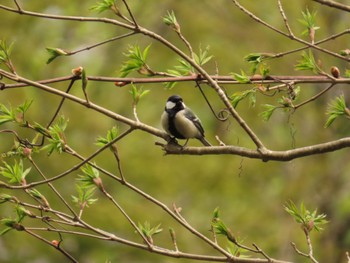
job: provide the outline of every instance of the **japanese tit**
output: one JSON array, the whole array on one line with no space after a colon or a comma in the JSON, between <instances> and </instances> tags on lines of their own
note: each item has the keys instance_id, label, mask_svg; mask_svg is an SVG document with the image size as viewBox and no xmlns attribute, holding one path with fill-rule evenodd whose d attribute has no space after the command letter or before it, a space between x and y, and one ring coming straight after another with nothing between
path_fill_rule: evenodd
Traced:
<instances>
[{"instance_id":1,"label":"japanese tit","mask_svg":"<svg viewBox=\"0 0 350 263\"><path fill-rule=\"evenodd\" d=\"M164 130L170 135L178 139L187 139L185 146L189 138L195 138L199 140L206 146L212 146L204 137L204 130L199 119L190 109L186 107L181 97L177 95L173 95L168 98L166 104L165 109L161 117L161 123Z\"/></svg>"}]
</instances>

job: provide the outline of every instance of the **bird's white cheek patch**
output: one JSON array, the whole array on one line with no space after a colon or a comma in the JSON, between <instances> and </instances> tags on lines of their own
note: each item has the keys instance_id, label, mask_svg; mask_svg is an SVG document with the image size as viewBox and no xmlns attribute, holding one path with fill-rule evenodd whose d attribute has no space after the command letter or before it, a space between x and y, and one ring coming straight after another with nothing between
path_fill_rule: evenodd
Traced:
<instances>
[{"instance_id":1,"label":"bird's white cheek patch","mask_svg":"<svg viewBox=\"0 0 350 263\"><path fill-rule=\"evenodd\" d=\"M171 109L175 107L177 105L173 102L169 101L166 103L166 109Z\"/></svg>"}]
</instances>

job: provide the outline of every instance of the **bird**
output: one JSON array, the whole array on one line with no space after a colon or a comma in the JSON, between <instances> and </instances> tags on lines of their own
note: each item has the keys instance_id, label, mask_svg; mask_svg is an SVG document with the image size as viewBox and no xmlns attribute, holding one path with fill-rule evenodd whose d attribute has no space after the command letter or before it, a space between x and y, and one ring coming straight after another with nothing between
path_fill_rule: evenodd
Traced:
<instances>
[{"instance_id":1,"label":"bird","mask_svg":"<svg viewBox=\"0 0 350 263\"><path fill-rule=\"evenodd\" d=\"M208 146L212 146L205 138L204 134L204 130L200 120L192 111L192 110L185 105L182 98L178 95L171 95L167 100L163 114L161 116L161 123L164 130L171 136L178 139L185 139L187 140L184 146L186 145L189 139L193 138L197 139L202 142L203 145Z\"/></svg>"}]
</instances>

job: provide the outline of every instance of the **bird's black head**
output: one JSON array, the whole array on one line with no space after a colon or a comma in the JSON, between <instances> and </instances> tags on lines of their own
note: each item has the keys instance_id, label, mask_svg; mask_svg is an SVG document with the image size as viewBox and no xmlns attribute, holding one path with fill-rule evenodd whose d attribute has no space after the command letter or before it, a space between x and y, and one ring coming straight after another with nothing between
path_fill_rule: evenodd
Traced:
<instances>
[{"instance_id":1,"label":"bird's black head","mask_svg":"<svg viewBox=\"0 0 350 263\"><path fill-rule=\"evenodd\" d=\"M183 100L180 96L176 95L173 95L168 98L165 108L166 111L170 111L177 112L184 109L185 107L185 103L184 105Z\"/></svg>"},{"instance_id":2,"label":"bird's black head","mask_svg":"<svg viewBox=\"0 0 350 263\"><path fill-rule=\"evenodd\" d=\"M178 95L173 95L169 97L167 101L170 102L168 101L175 103L177 103L181 101L182 103L183 99Z\"/></svg>"}]
</instances>

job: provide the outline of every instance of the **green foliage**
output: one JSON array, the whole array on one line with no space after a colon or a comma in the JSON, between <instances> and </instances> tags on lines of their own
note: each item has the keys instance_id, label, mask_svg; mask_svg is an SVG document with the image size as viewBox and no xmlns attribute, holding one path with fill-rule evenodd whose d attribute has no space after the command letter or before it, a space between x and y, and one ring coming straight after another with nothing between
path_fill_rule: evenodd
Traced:
<instances>
[{"instance_id":1,"label":"green foliage","mask_svg":"<svg viewBox=\"0 0 350 263\"><path fill-rule=\"evenodd\" d=\"M45 207L49 207L49 204L45 196L39 192L39 191L34 188L30 188L32 189L27 190L28 195L29 194L38 201L41 205Z\"/></svg>"},{"instance_id":2,"label":"green foliage","mask_svg":"<svg viewBox=\"0 0 350 263\"><path fill-rule=\"evenodd\" d=\"M32 100L26 100L25 102L14 109L11 106L9 107L4 106L6 105L0 104L0 125L5 123L8 122L15 122L20 123L22 124L24 120L24 115L27 110L28 110L32 103Z\"/></svg>"},{"instance_id":3,"label":"green foliage","mask_svg":"<svg viewBox=\"0 0 350 263\"><path fill-rule=\"evenodd\" d=\"M299 71L304 70L310 70L316 74L319 74L321 71L315 60L315 59L311 50L310 49L308 53L304 51L302 53L302 59L298 61L299 62L295 65L295 69Z\"/></svg>"},{"instance_id":4,"label":"green foliage","mask_svg":"<svg viewBox=\"0 0 350 263\"><path fill-rule=\"evenodd\" d=\"M317 209L312 212L306 209L306 208L303 202L300 204L300 208L298 209L294 203L293 201L288 201L290 202L287 202L284 208L285 208L286 212L290 214L294 219L297 223L301 225L304 231L308 232L308 233L314 229L317 231L323 230L321 226L329 222L324 218L326 218L326 214L317 214Z\"/></svg>"},{"instance_id":5,"label":"green foliage","mask_svg":"<svg viewBox=\"0 0 350 263\"><path fill-rule=\"evenodd\" d=\"M115 0L104 0L100 2L98 2L94 5L90 7L90 10L94 11L98 13L101 13L107 10L113 10L117 9L115 2Z\"/></svg>"},{"instance_id":6,"label":"green foliage","mask_svg":"<svg viewBox=\"0 0 350 263\"><path fill-rule=\"evenodd\" d=\"M48 149L48 155L50 155L55 151L59 152L57 153L61 153L65 150L66 144L66 138L64 132L67 126L68 122L63 116L59 116L61 117L58 119L57 123L50 127L49 128L48 132L49 136L48 141L50 142L42 149ZM36 128L41 130L43 127L40 128L40 125L37 125Z\"/></svg>"},{"instance_id":7,"label":"green foliage","mask_svg":"<svg viewBox=\"0 0 350 263\"><path fill-rule=\"evenodd\" d=\"M99 136L96 140L96 145L103 147L105 145L109 143L115 139L119 135L119 131L118 127L114 126L109 130L108 129L106 137Z\"/></svg>"},{"instance_id":8,"label":"green foliage","mask_svg":"<svg viewBox=\"0 0 350 263\"><path fill-rule=\"evenodd\" d=\"M85 92L88 82L88 80L85 68L82 68L81 76L82 82L82 88L85 94Z\"/></svg>"},{"instance_id":9,"label":"green foliage","mask_svg":"<svg viewBox=\"0 0 350 263\"><path fill-rule=\"evenodd\" d=\"M8 68L12 69L10 57L13 49L13 41L9 46L5 40L0 40L0 65L3 64L5 64Z\"/></svg>"},{"instance_id":10,"label":"green foliage","mask_svg":"<svg viewBox=\"0 0 350 263\"><path fill-rule=\"evenodd\" d=\"M287 96L283 96L277 100L278 105L277 106L269 104L264 104L261 106L265 109L259 114L265 122L269 120L276 109L283 109L287 112L293 109L295 109L293 102L298 99L301 90L299 86L295 87L289 87L287 91Z\"/></svg>"},{"instance_id":11,"label":"green foliage","mask_svg":"<svg viewBox=\"0 0 350 263\"><path fill-rule=\"evenodd\" d=\"M307 12L302 12L303 19L299 19L299 22L307 28L302 32L302 35L309 35L313 41L314 34L316 30L320 29L320 27L316 26L316 19L317 11L310 12L307 8L306 11Z\"/></svg>"},{"instance_id":12,"label":"green foliage","mask_svg":"<svg viewBox=\"0 0 350 263\"><path fill-rule=\"evenodd\" d=\"M210 47L208 46L203 50L200 46L199 50L199 54L194 53L194 58L196 63L201 66L205 65L205 64L211 60L213 56L211 55L209 55L209 51Z\"/></svg>"},{"instance_id":13,"label":"green foliage","mask_svg":"<svg viewBox=\"0 0 350 263\"><path fill-rule=\"evenodd\" d=\"M350 49L343 49L345 50L340 50L339 54L343 56L349 56L350 54Z\"/></svg>"},{"instance_id":14,"label":"green foliage","mask_svg":"<svg viewBox=\"0 0 350 263\"><path fill-rule=\"evenodd\" d=\"M187 61L181 58L177 61L181 64L179 65L174 66L174 69L168 69L167 72L168 73L174 76L185 76L194 75L195 71L192 65ZM213 56L209 54L209 46L208 46L203 50L200 46L199 50L199 54L194 53L194 59L196 63L200 66L202 66L209 62L212 58ZM166 83L165 88L169 89L173 88L176 84L176 82L169 82L171 83Z\"/></svg>"},{"instance_id":15,"label":"green foliage","mask_svg":"<svg viewBox=\"0 0 350 263\"><path fill-rule=\"evenodd\" d=\"M181 64L179 65L174 66L175 69L173 70L167 70L167 72L175 76L185 76L194 74L194 70L191 64L185 60L183 59L178 59L178 62Z\"/></svg>"},{"instance_id":16,"label":"green foliage","mask_svg":"<svg viewBox=\"0 0 350 263\"><path fill-rule=\"evenodd\" d=\"M326 128L330 126L334 121L336 119L341 116L345 116L348 118L350 118L350 110L347 108L345 100L344 95L339 95L341 96L337 97L329 103L328 108L326 114L329 116L325 124L325 126Z\"/></svg>"},{"instance_id":17,"label":"green foliage","mask_svg":"<svg viewBox=\"0 0 350 263\"><path fill-rule=\"evenodd\" d=\"M163 22L167 25L172 27L172 29L176 30L174 31L180 32L180 26L178 22L177 21L176 17L174 13L174 11L168 12L170 11L167 11L167 15L163 17Z\"/></svg>"},{"instance_id":18,"label":"green foliage","mask_svg":"<svg viewBox=\"0 0 350 263\"><path fill-rule=\"evenodd\" d=\"M11 108L7 108L5 105L1 104L0 105L0 124L2 124L8 122L12 122L16 121L16 114L14 110L10 107Z\"/></svg>"},{"instance_id":19,"label":"green foliage","mask_svg":"<svg viewBox=\"0 0 350 263\"><path fill-rule=\"evenodd\" d=\"M259 114L262 118L264 121L268 121L272 115L274 111L278 108L279 108L279 106L275 106L270 104L263 104L265 105L261 105L263 106L265 110Z\"/></svg>"},{"instance_id":20,"label":"green foliage","mask_svg":"<svg viewBox=\"0 0 350 263\"><path fill-rule=\"evenodd\" d=\"M58 57L63 56L69 55L67 54L69 53L59 48L55 48L47 47L46 49L49 54L49 57L46 63L47 64L49 64Z\"/></svg>"},{"instance_id":21,"label":"green foliage","mask_svg":"<svg viewBox=\"0 0 350 263\"><path fill-rule=\"evenodd\" d=\"M99 199L92 198L96 189L95 187L89 187L85 185L80 184L76 184L76 189L78 196L73 196L72 194L72 201L81 207L87 207L92 204L96 202Z\"/></svg>"},{"instance_id":22,"label":"green foliage","mask_svg":"<svg viewBox=\"0 0 350 263\"><path fill-rule=\"evenodd\" d=\"M248 75L247 77L247 74L242 70L241 69L241 74L236 73L232 73L233 78L237 81L242 84L250 83L250 79Z\"/></svg>"},{"instance_id":23,"label":"green foliage","mask_svg":"<svg viewBox=\"0 0 350 263\"><path fill-rule=\"evenodd\" d=\"M0 196L0 204L1 204L14 200L15 200L17 199L13 196L7 194L1 193Z\"/></svg>"},{"instance_id":24,"label":"green foliage","mask_svg":"<svg viewBox=\"0 0 350 263\"><path fill-rule=\"evenodd\" d=\"M24 169L23 162L21 158L20 161L15 160L14 164L12 165L9 164L5 162L3 162L4 166L0 167L0 174L6 178L7 178L9 183L14 184L14 183L18 184L22 184L25 183L25 178L29 173L31 169L31 168Z\"/></svg>"},{"instance_id":25,"label":"green foliage","mask_svg":"<svg viewBox=\"0 0 350 263\"><path fill-rule=\"evenodd\" d=\"M232 231L225 224L221 219L220 217L220 213L219 208L215 208L213 214L211 224L215 234L221 235L227 238L229 242L228 241L228 245L227 250L234 256L244 258L248 256L244 255L245 249L239 246L239 244L243 241L233 235Z\"/></svg>"},{"instance_id":26,"label":"green foliage","mask_svg":"<svg viewBox=\"0 0 350 263\"><path fill-rule=\"evenodd\" d=\"M252 90L248 90L236 92L231 95L230 98L231 103L234 108L236 108L239 102L247 98L249 99L249 105L252 107L254 107L256 103L256 89L250 89Z\"/></svg>"},{"instance_id":27,"label":"green foliage","mask_svg":"<svg viewBox=\"0 0 350 263\"><path fill-rule=\"evenodd\" d=\"M236 239L231 231L220 218L220 212L218 208L216 208L213 213L212 222L211 222L213 229L216 234L225 236L230 241L234 243L236 243Z\"/></svg>"},{"instance_id":28,"label":"green foliage","mask_svg":"<svg viewBox=\"0 0 350 263\"><path fill-rule=\"evenodd\" d=\"M77 180L85 187L94 187L96 186L96 182L100 180L100 175L98 170L92 166L88 164L81 168L81 170L83 173L82 175L78 175L78 179Z\"/></svg>"},{"instance_id":29,"label":"green foliage","mask_svg":"<svg viewBox=\"0 0 350 263\"><path fill-rule=\"evenodd\" d=\"M267 76L269 74L270 70L267 64L265 63L264 62L269 59L272 55L273 54L263 53L251 53L244 57L244 58L248 63L252 64L251 69L250 68L252 75L253 73L254 75L259 68L260 74L261 74L263 78Z\"/></svg>"},{"instance_id":30,"label":"green foliage","mask_svg":"<svg viewBox=\"0 0 350 263\"><path fill-rule=\"evenodd\" d=\"M163 230L164 229L160 228L161 224L156 225L158 226L152 227L151 227L150 223L147 221L143 223L145 224L140 223L139 221L138 226L138 227L141 232L147 239L152 245L153 243L153 236L162 232Z\"/></svg>"},{"instance_id":31,"label":"green foliage","mask_svg":"<svg viewBox=\"0 0 350 263\"><path fill-rule=\"evenodd\" d=\"M350 78L350 71L348 68L345 72L345 74L344 74L346 78Z\"/></svg>"},{"instance_id":32,"label":"green foliage","mask_svg":"<svg viewBox=\"0 0 350 263\"><path fill-rule=\"evenodd\" d=\"M143 88L142 87L138 88L133 84L131 84L131 90L129 91L132 96L133 101L133 105L137 105L141 99L143 97L149 93L151 91L149 90L143 90Z\"/></svg>"},{"instance_id":33,"label":"green foliage","mask_svg":"<svg viewBox=\"0 0 350 263\"><path fill-rule=\"evenodd\" d=\"M136 71L140 73L141 74L150 76L154 73L151 71L146 63L146 61L151 45L148 45L142 52L138 45L134 45L134 46L131 45L126 53L123 54L129 59L125 62L124 62L120 71L120 75L121 77L125 77L131 73L132 72Z\"/></svg>"},{"instance_id":34,"label":"green foliage","mask_svg":"<svg viewBox=\"0 0 350 263\"><path fill-rule=\"evenodd\" d=\"M16 217L15 219L11 218L2 218L0 221L0 223L6 227L5 229L0 232L0 236L4 235L5 234L11 230L14 229L18 231L20 231L24 230L24 227L20 224L26 216L33 216L31 212L23 207L19 205L15 206Z\"/></svg>"}]
</instances>

